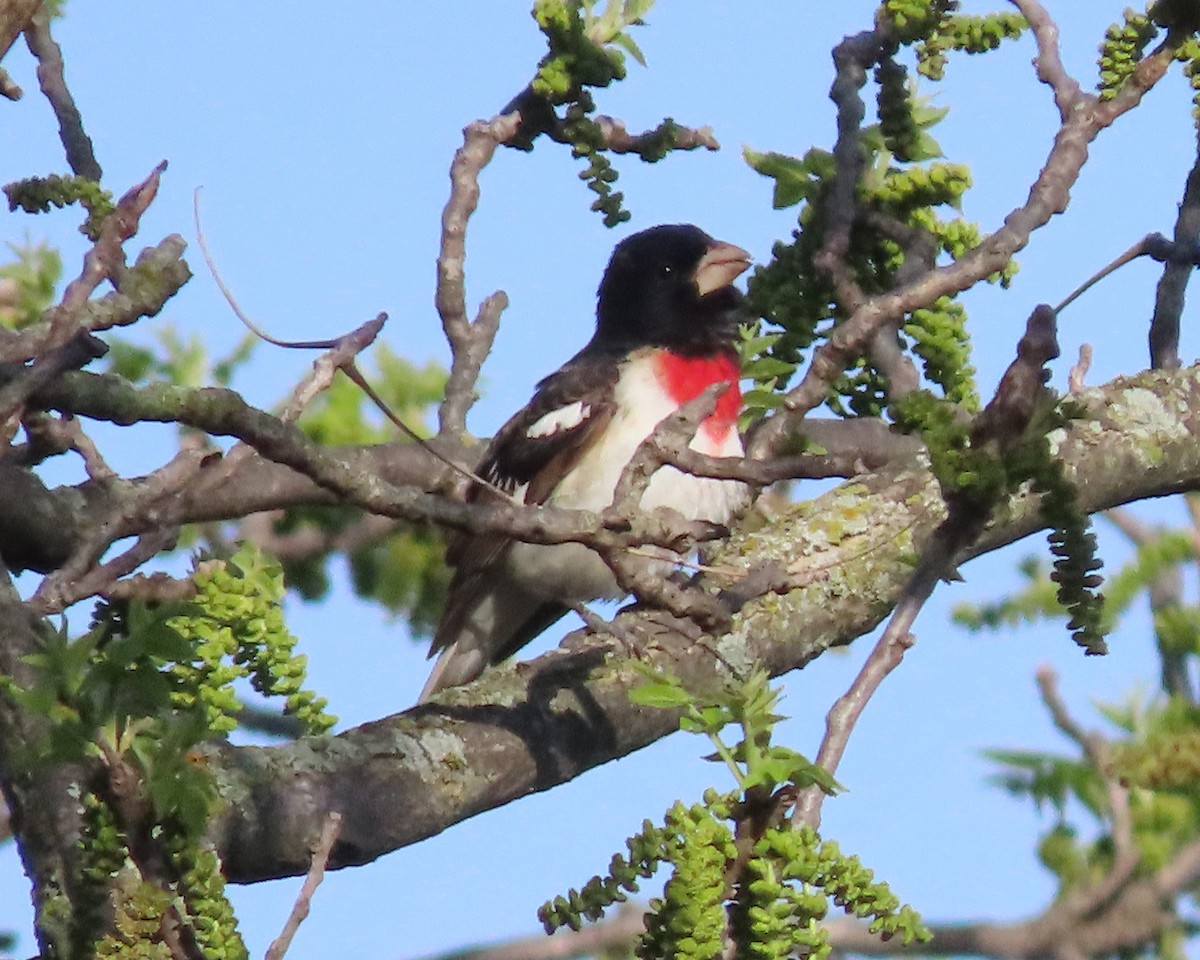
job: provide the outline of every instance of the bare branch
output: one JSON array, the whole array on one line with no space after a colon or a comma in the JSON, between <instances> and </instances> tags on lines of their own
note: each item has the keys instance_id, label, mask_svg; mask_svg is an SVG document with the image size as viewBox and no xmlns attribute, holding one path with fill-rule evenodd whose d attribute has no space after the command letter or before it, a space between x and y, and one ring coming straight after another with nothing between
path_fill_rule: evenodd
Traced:
<instances>
[{"instance_id":1,"label":"bare branch","mask_svg":"<svg viewBox=\"0 0 1200 960\"><path fill-rule=\"evenodd\" d=\"M174 544L182 524L175 495L195 477L210 452L193 442L184 446L172 460L154 473L144 488L121 504L117 513L83 536L70 560L43 581L28 602L29 608L43 615L60 612L75 602L105 592L120 578L126 576ZM102 564L96 563L109 546L121 538L120 531L132 524L143 528L134 544L118 556Z\"/></svg>"},{"instance_id":2,"label":"bare branch","mask_svg":"<svg viewBox=\"0 0 1200 960\"><path fill-rule=\"evenodd\" d=\"M1191 264L1168 260L1158 284L1149 335L1151 365L1155 368L1174 369L1180 365L1179 350L1180 323L1185 300L1185 291L1194 268ZM1174 241L1182 249L1196 249L1200 240L1200 138L1198 138L1196 159L1188 175L1174 230Z\"/></svg>"},{"instance_id":3,"label":"bare branch","mask_svg":"<svg viewBox=\"0 0 1200 960\"><path fill-rule=\"evenodd\" d=\"M1072 109L1081 97L1081 86L1067 73L1063 64L1058 43L1059 33L1057 25L1038 0L1011 0L1021 13L1032 30L1039 53L1034 61L1038 79L1051 88L1061 121L1066 122Z\"/></svg>"},{"instance_id":4,"label":"bare branch","mask_svg":"<svg viewBox=\"0 0 1200 960\"><path fill-rule=\"evenodd\" d=\"M1009 212L1002 227L953 264L934 269L913 282L888 293L867 299L815 350L809 367L800 383L785 395L781 411L764 422L752 438L750 454L762 458L780 446L802 417L826 399L828 385L853 357L863 354L879 330L899 321L907 312L935 301L938 297L955 295L1005 267L1013 255L1027 244L1032 233L1066 208L1072 188L1087 158L1089 144L1116 119L1139 103L1142 96L1161 78L1171 60L1175 46L1166 43L1144 59L1120 93L1108 102L1082 95L1062 125L1025 203ZM1025 6L1037 14L1032 2Z\"/></svg>"},{"instance_id":5,"label":"bare branch","mask_svg":"<svg viewBox=\"0 0 1200 960\"><path fill-rule=\"evenodd\" d=\"M472 685L447 692L441 701L337 735L337 763L284 746L267 749L213 746L209 759L232 795L257 798L253 804L232 805L213 822L212 835L235 882L305 872L309 854L276 828L281 815L312 836L326 810L338 809L347 821L331 863L363 862L438 832L469 816L554 785L674 732L678 719L668 711L634 708L627 693L641 675L617 660L610 638L591 644L579 633L563 647L534 661L493 667ZM791 509L762 530L742 529L714 551L714 566L798 568L819 564L837 573L814 576L795 589L742 607L728 636L707 636L659 611L631 610L618 615L618 624L636 638L641 657L664 665L695 691L721 683L730 650L776 675L802 666L832 646L845 644L877 626L913 573L908 557L924 554L944 515L936 482L918 463L895 463ZM1058 449L1068 475L1080 479L1080 507L1090 513L1132 500L1200 486L1200 420L1186 411L1200 410L1200 384L1194 377L1160 371L1121 381L1083 395L1086 427L1068 426ZM1044 521L1029 497L1013 496L982 535L951 560L956 565L1042 528ZM431 784L414 765L394 762L397 735L438 757L451 750L445 778ZM1128 429L1152 390L1165 422L1149 436ZM396 799L385 825L375 798L382 791ZM843 534L835 541L823 535L831 516L844 519ZM356 772L370 771L371 787L365 791Z\"/></svg>"},{"instance_id":6,"label":"bare branch","mask_svg":"<svg viewBox=\"0 0 1200 960\"><path fill-rule=\"evenodd\" d=\"M0 60L4 57L35 15L41 5L41 0L8 0L0 5Z\"/></svg>"},{"instance_id":7,"label":"bare branch","mask_svg":"<svg viewBox=\"0 0 1200 960\"><path fill-rule=\"evenodd\" d=\"M122 244L136 233L141 217L156 195L161 175L167 166L164 160L145 180L128 191L105 219L96 242L85 255L82 273L66 287L60 305L48 311L50 322L48 333L30 367L0 390L0 423L10 422L20 406L37 388L72 366L80 366L92 357L102 355L106 348L87 334L81 320L83 308L91 294L107 277L119 275L125 262Z\"/></svg>"},{"instance_id":8,"label":"bare branch","mask_svg":"<svg viewBox=\"0 0 1200 960\"><path fill-rule=\"evenodd\" d=\"M342 820L341 815L335 811L329 813L313 851L311 865L291 912L279 937L271 943L266 953L266 960L282 960L300 925L310 912L312 898L323 879L330 854L340 832Z\"/></svg>"},{"instance_id":9,"label":"bare branch","mask_svg":"<svg viewBox=\"0 0 1200 960\"><path fill-rule=\"evenodd\" d=\"M142 249L133 268L124 271L117 279L117 290L98 298L86 299L72 308L80 328L93 333L131 324L147 317L155 316L191 277L190 269L182 257L187 245L179 235L169 235L156 246ZM58 333L55 325L61 306L46 312L50 318L0 339L0 362L22 363L43 355L50 350L53 339Z\"/></svg>"},{"instance_id":10,"label":"bare branch","mask_svg":"<svg viewBox=\"0 0 1200 960\"><path fill-rule=\"evenodd\" d=\"M15 101L21 99L24 94L23 90L12 78L8 71L0 66L0 95L10 100Z\"/></svg>"},{"instance_id":11,"label":"bare branch","mask_svg":"<svg viewBox=\"0 0 1200 960\"><path fill-rule=\"evenodd\" d=\"M452 362L444 399L439 412L439 432L460 434L466 431L465 417L475 398L475 387L482 364L491 348L507 298L503 292L494 293L483 302L474 321L468 321L465 294L466 227L477 206L480 192L478 178L499 145L511 139L520 125L520 114L499 115L489 121L475 121L464 129L464 144L457 152L451 166L451 195L443 212L441 244L437 265L438 273L436 305L452 354Z\"/></svg>"},{"instance_id":12,"label":"bare branch","mask_svg":"<svg viewBox=\"0 0 1200 960\"><path fill-rule=\"evenodd\" d=\"M1093 351L1092 346L1088 343L1082 343L1079 348L1078 359L1076 363L1072 365L1068 375L1068 392L1072 395L1076 395L1086 389L1086 376L1091 366Z\"/></svg>"},{"instance_id":13,"label":"bare branch","mask_svg":"<svg viewBox=\"0 0 1200 960\"><path fill-rule=\"evenodd\" d=\"M866 705L884 679L900 664L906 651L915 643L915 638L908 629L931 594L937 577L925 577L921 582L910 581L886 629L847 692L836 701L826 716L826 730L815 762L833 776L846 749L851 734ZM801 790L791 817L793 824L807 824L819 830L821 808L825 794L819 786L813 785Z\"/></svg>"},{"instance_id":14,"label":"bare branch","mask_svg":"<svg viewBox=\"0 0 1200 960\"><path fill-rule=\"evenodd\" d=\"M846 256L849 250L851 231L857 215L857 191L866 157L860 139L865 107L859 92L866 82L868 69L884 55L885 39L880 27L843 39L832 52L837 73L829 95L837 106L837 139L833 153L837 173L825 208L826 224L821 248L813 258L814 266L831 280L843 308L849 312L855 310L863 301L864 295L847 267Z\"/></svg>"},{"instance_id":15,"label":"bare branch","mask_svg":"<svg viewBox=\"0 0 1200 960\"><path fill-rule=\"evenodd\" d=\"M656 137L657 131L650 131L639 134L630 134L624 122L608 115L596 115L593 120L599 129L605 149L617 154L634 153L641 154ZM675 124L672 127L673 139L671 150L689 151L701 148L711 151L719 150L720 146L709 126L690 128Z\"/></svg>"},{"instance_id":16,"label":"bare branch","mask_svg":"<svg viewBox=\"0 0 1200 960\"><path fill-rule=\"evenodd\" d=\"M51 103L59 124L60 135L69 165L74 173L89 180L100 181L103 175L101 167L95 157L92 142L84 130L81 115L66 84L61 50L51 36L49 13L42 8L25 27L26 42L30 51L38 61L37 76L43 93Z\"/></svg>"}]
</instances>

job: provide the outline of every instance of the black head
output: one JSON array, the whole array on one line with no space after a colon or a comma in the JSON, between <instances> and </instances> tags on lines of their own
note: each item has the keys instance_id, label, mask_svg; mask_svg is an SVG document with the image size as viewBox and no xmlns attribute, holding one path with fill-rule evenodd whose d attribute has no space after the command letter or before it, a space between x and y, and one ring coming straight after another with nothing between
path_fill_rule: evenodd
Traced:
<instances>
[{"instance_id":1,"label":"black head","mask_svg":"<svg viewBox=\"0 0 1200 960\"><path fill-rule=\"evenodd\" d=\"M750 255L736 246L720 242L693 225L659 225L627 237L616 246L599 287L596 336L593 341L624 349L643 345L664 346L680 352L709 352L716 347L729 345L736 333L741 295L730 283L749 266Z\"/></svg>"}]
</instances>

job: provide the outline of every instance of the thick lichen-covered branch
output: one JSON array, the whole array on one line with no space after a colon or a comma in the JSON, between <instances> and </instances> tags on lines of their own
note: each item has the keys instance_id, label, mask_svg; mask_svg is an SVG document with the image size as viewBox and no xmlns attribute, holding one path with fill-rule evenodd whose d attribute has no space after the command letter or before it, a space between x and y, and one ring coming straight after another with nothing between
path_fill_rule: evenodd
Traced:
<instances>
[{"instance_id":1,"label":"thick lichen-covered branch","mask_svg":"<svg viewBox=\"0 0 1200 960\"><path fill-rule=\"evenodd\" d=\"M436 833L467 817L572 778L590 767L631 752L675 730L677 718L669 712L632 708L626 693L640 675L619 660L605 666L607 647L578 637L533 663L491 669L476 685L447 693L436 703L326 739L278 748L217 748L210 758L224 794L235 802L212 827L232 877L241 881L305 872L309 861L305 838L315 836L323 813L337 808L345 817L343 835L330 860L335 866L363 862ZM729 634L717 638L658 613L625 614L619 627L640 638L652 662L663 662L695 690L757 663L774 675L798 668L830 647L850 642L884 618L911 573L911 562L944 517L936 482L918 462L862 477L810 503L801 504L767 528L738 533L713 559L716 580L770 573L771 592L744 605ZM1192 371L1143 374L1079 396L1087 414L1053 437L1054 448L1081 489L1081 504L1090 512L1135 499L1200 487L1200 375ZM1031 497L1012 498L1003 520L988 528L960 561L1036 531L1043 522ZM394 798L395 817L381 823L379 807L366 799L384 793Z\"/></svg>"}]
</instances>

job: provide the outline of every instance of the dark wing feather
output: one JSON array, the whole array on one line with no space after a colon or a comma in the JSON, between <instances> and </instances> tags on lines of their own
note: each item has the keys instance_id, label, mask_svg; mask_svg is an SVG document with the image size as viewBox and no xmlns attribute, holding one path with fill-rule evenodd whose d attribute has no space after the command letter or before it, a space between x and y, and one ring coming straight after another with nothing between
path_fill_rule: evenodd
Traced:
<instances>
[{"instance_id":1,"label":"dark wing feather","mask_svg":"<svg viewBox=\"0 0 1200 960\"><path fill-rule=\"evenodd\" d=\"M541 382L532 400L502 427L493 440L480 466L481 476L509 492L523 484L539 487L540 496L534 497L527 491L525 503L543 503L561 477L574 464L596 431L606 425L612 414L612 395L619 373L617 362L589 361L586 354L580 354L555 373ZM528 430L543 417L578 402L588 404L588 415L579 423L544 436L528 437Z\"/></svg>"},{"instance_id":2,"label":"dark wing feather","mask_svg":"<svg viewBox=\"0 0 1200 960\"><path fill-rule=\"evenodd\" d=\"M477 469L480 476L496 487L510 493L525 485L524 503L531 504L545 503L566 473L575 466L592 441L608 425L614 413L613 392L619 373L617 362L585 362L586 350L540 383L533 399L497 432ZM447 550L447 562L455 568L441 620L430 651L431 656L455 641L476 604L481 590L489 586L489 571L502 560L513 539L500 534L473 535L464 533L454 536ZM575 402L586 402L589 414L577 424L544 436L530 437L527 432L540 419ZM468 494L468 501L479 502L495 494L476 484ZM532 625L514 625L518 635L526 634ZM560 609L553 617L545 610L549 624L563 614ZM540 622L547 618L535 615L533 619Z\"/></svg>"}]
</instances>

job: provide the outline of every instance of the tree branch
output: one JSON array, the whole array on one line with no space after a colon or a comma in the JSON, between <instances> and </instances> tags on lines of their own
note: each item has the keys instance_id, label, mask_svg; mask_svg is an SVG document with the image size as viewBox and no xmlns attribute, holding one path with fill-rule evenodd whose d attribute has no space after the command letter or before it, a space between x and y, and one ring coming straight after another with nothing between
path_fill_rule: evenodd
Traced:
<instances>
[{"instance_id":1,"label":"tree branch","mask_svg":"<svg viewBox=\"0 0 1200 960\"><path fill-rule=\"evenodd\" d=\"M468 321L465 294L466 227L479 201L479 176L499 145L511 139L520 125L520 114L513 113L498 116L489 121L475 121L464 128L464 144L457 152L451 166L451 196L443 212L441 244L437 265L438 279L435 302L452 354L451 369L439 415L439 432L457 435L466 432L465 416L476 397L475 387L483 362L490 351L507 298L502 291L493 294L482 303L474 321Z\"/></svg>"},{"instance_id":2,"label":"tree branch","mask_svg":"<svg viewBox=\"0 0 1200 960\"><path fill-rule=\"evenodd\" d=\"M96 159L92 142L83 127L82 117L66 84L61 50L51 35L49 13L44 8L36 13L25 28L26 41L30 51L38 61L37 74L42 91L49 101L58 120L60 135L69 165L74 173L89 180L100 182L103 175L101 167Z\"/></svg>"},{"instance_id":3,"label":"tree branch","mask_svg":"<svg viewBox=\"0 0 1200 960\"><path fill-rule=\"evenodd\" d=\"M843 371L847 363L865 351L878 331L897 322L907 313L931 303L942 296L953 296L1005 267L1015 253L1027 244L1032 233L1067 208L1071 190L1087 158L1089 144L1121 115L1136 106L1142 97L1162 76L1170 62L1174 48L1165 43L1140 63L1133 77L1113 99L1103 102L1094 96L1080 97L1055 136L1053 145L1025 203L1009 212L1002 227L952 264L934 269L916 280L886 294L866 299L813 354L812 361L801 382L784 396L782 409L755 432L750 445L751 456L764 457L781 446L803 416L825 400L829 383ZM1035 3L1021 3L1022 12L1037 14Z\"/></svg>"},{"instance_id":4,"label":"tree branch","mask_svg":"<svg viewBox=\"0 0 1200 960\"><path fill-rule=\"evenodd\" d=\"M1192 264L1168 259L1158 284L1149 335L1151 365L1156 368L1175 368L1179 366L1179 346L1180 326L1187 284L1195 268ZM1195 250L1200 242L1200 137L1198 137L1196 159L1187 177L1182 201L1179 208L1174 231L1174 241L1182 249Z\"/></svg>"},{"instance_id":5,"label":"tree branch","mask_svg":"<svg viewBox=\"0 0 1200 960\"><path fill-rule=\"evenodd\" d=\"M306 871L308 851L296 838L314 835L323 813L337 808L346 817L343 834L331 857L332 867L361 863L436 833L470 816L555 785L669 734L678 721L670 712L633 708L626 694L642 675L619 659L604 663L612 643L590 644L580 631L560 649L529 663L493 668L473 685L447 692L431 704L339 734L314 754L312 744L266 748L210 747L209 761L223 795L250 799L228 808L211 826L231 879L244 882ZM645 610L622 613L616 623L637 640L645 659L665 665L694 690L721 682L731 665L759 664L774 676L798 668L830 647L847 643L878 625L912 573L907 557L922 552L945 514L935 481L919 463L896 463L794 508L762 531L738 531L713 557L714 566L755 571L777 569L794 581L794 590L743 606L728 636L704 636L663 614ZM1082 505L1089 513L1129 501L1200 487L1200 413L1200 381L1184 373L1150 372L1079 395L1088 416L1071 424L1060 447L1067 474L1079 482ZM1033 498L1019 494L999 511L997 520L955 562L977 556L1042 528ZM371 798L391 796L388 815ZM838 535L830 536L830 518L837 520Z\"/></svg>"}]
</instances>

